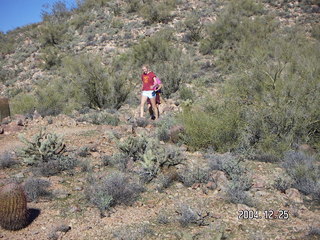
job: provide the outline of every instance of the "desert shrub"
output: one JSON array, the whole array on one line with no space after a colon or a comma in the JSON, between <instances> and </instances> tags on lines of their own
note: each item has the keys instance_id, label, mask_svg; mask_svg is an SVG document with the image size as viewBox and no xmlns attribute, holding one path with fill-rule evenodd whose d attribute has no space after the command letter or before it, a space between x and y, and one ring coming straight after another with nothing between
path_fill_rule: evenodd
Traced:
<instances>
[{"instance_id":1,"label":"desert shrub","mask_svg":"<svg viewBox=\"0 0 320 240\"><path fill-rule=\"evenodd\" d=\"M246 183L244 185L242 184L243 182L236 180L232 180L229 184L227 188L227 200L235 204L244 204L251 207L254 206L254 202L253 201L248 194L247 189L244 187ZM240 178L243 179L245 178Z\"/></svg>"},{"instance_id":2,"label":"desert shrub","mask_svg":"<svg viewBox=\"0 0 320 240\"><path fill-rule=\"evenodd\" d=\"M177 124L177 121L174 116L170 115L165 115L161 119L160 118L156 124L157 127L156 132L157 137L159 141L161 141L168 142L170 139L170 131L169 133L170 128Z\"/></svg>"},{"instance_id":3,"label":"desert shrub","mask_svg":"<svg viewBox=\"0 0 320 240\"><path fill-rule=\"evenodd\" d=\"M126 10L127 13L133 13L138 12L141 7L141 0L127 0L125 1L127 5Z\"/></svg>"},{"instance_id":4,"label":"desert shrub","mask_svg":"<svg viewBox=\"0 0 320 240\"><path fill-rule=\"evenodd\" d=\"M136 200L143 189L138 183L131 180L124 174L120 172L114 172L103 179L91 179L87 188L86 193L87 199L93 204L97 206L100 211L102 217L104 216L104 212L114 206L119 204L130 205Z\"/></svg>"},{"instance_id":5,"label":"desert shrub","mask_svg":"<svg viewBox=\"0 0 320 240\"><path fill-rule=\"evenodd\" d=\"M40 34L39 40L42 46L43 47L50 46L54 46L63 42L66 36L67 28L66 24L60 23L49 22L45 22L40 26L39 31L39 36Z\"/></svg>"},{"instance_id":6,"label":"desert shrub","mask_svg":"<svg viewBox=\"0 0 320 240\"><path fill-rule=\"evenodd\" d=\"M47 46L41 50L41 53L40 58L43 62L42 66L45 70L49 70L55 66L59 66L61 63L61 55L56 47L51 46Z\"/></svg>"},{"instance_id":7,"label":"desert shrub","mask_svg":"<svg viewBox=\"0 0 320 240\"><path fill-rule=\"evenodd\" d=\"M237 145L239 134L239 129L242 124L239 118L239 113L238 111L225 106L225 104L218 104L212 109L202 109L198 106L190 107L186 106L178 117L179 122L181 122L185 129L183 136L183 141L192 149L203 149L208 147L212 147L218 151L229 151Z\"/></svg>"},{"instance_id":8,"label":"desert shrub","mask_svg":"<svg viewBox=\"0 0 320 240\"><path fill-rule=\"evenodd\" d=\"M84 12L85 12L91 9L96 8L98 8L97 9L102 7L107 6L107 4L111 1L109 0L77 0L77 7L79 11Z\"/></svg>"},{"instance_id":9,"label":"desert shrub","mask_svg":"<svg viewBox=\"0 0 320 240\"><path fill-rule=\"evenodd\" d=\"M170 221L168 214L163 208L159 213L157 217L157 223L162 224L168 224Z\"/></svg>"},{"instance_id":10,"label":"desert shrub","mask_svg":"<svg viewBox=\"0 0 320 240\"><path fill-rule=\"evenodd\" d=\"M143 128L147 126L149 123L149 121L147 119L143 118L137 118L135 122L135 124L139 127L143 127Z\"/></svg>"},{"instance_id":11,"label":"desert shrub","mask_svg":"<svg viewBox=\"0 0 320 240\"><path fill-rule=\"evenodd\" d=\"M26 180L24 184L24 189L27 197L27 201L29 202L33 202L39 200L40 197L46 197L50 196L50 192L46 189L50 186L50 182L46 180L33 178L30 178Z\"/></svg>"},{"instance_id":12,"label":"desert shrub","mask_svg":"<svg viewBox=\"0 0 320 240\"><path fill-rule=\"evenodd\" d=\"M312 37L313 37L319 41L320 41L320 28L319 24L314 24L312 27L312 31L311 33Z\"/></svg>"},{"instance_id":13,"label":"desert shrub","mask_svg":"<svg viewBox=\"0 0 320 240\"><path fill-rule=\"evenodd\" d=\"M163 190L171 186L174 181L176 177L173 172L168 174L159 174L156 179L156 183L157 187L156 188L159 192L163 192Z\"/></svg>"},{"instance_id":14,"label":"desert shrub","mask_svg":"<svg viewBox=\"0 0 320 240\"><path fill-rule=\"evenodd\" d=\"M15 42L14 38L8 35L9 34L4 34L4 33L0 31L0 54L4 56L4 55L9 54L14 52L15 48Z\"/></svg>"},{"instance_id":15,"label":"desert shrub","mask_svg":"<svg viewBox=\"0 0 320 240\"><path fill-rule=\"evenodd\" d=\"M46 4L48 5L44 5L44 8L41 13L41 18L42 16L43 21L48 21L53 22L60 23L67 18L70 14L70 12L65 2L63 1L57 0L59 1L55 1L52 5Z\"/></svg>"},{"instance_id":16,"label":"desert shrub","mask_svg":"<svg viewBox=\"0 0 320 240\"><path fill-rule=\"evenodd\" d=\"M224 171L230 179L230 181L227 187L227 200L234 204L240 203L245 204L249 206L253 206L253 203L247 192L251 188L252 184L252 179L249 172L248 172L243 164L240 159L230 154L217 155L215 154L207 154L205 157L208 159L208 163L211 170L217 170Z\"/></svg>"},{"instance_id":17,"label":"desert shrub","mask_svg":"<svg viewBox=\"0 0 320 240\"><path fill-rule=\"evenodd\" d=\"M199 12L191 12L186 18L183 23L184 28L188 31L186 33L184 38L190 41L199 41L201 38L201 33L203 29L203 25L200 21L200 17L201 17Z\"/></svg>"},{"instance_id":18,"label":"desert shrub","mask_svg":"<svg viewBox=\"0 0 320 240\"><path fill-rule=\"evenodd\" d=\"M210 170L205 168L196 167L194 168L188 168L184 170L180 175L179 173L179 179L183 184L184 186L189 187L196 183L207 183L210 181L212 181L210 174Z\"/></svg>"},{"instance_id":19,"label":"desert shrub","mask_svg":"<svg viewBox=\"0 0 320 240\"><path fill-rule=\"evenodd\" d=\"M120 240L130 240L149 239L154 235L154 232L150 226L151 225L145 224L143 224L139 226L127 226L119 228L118 229L114 231L113 236L115 239Z\"/></svg>"},{"instance_id":20,"label":"desert shrub","mask_svg":"<svg viewBox=\"0 0 320 240\"><path fill-rule=\"evenodd\" d=\"M296 188L303 193L307 195L312 195L316 200L320 200L320 194L319 189L320 183L319 179L320 173L320 169L315 158L306 154L302 152L291 151L287 151L284 156L282 165L285 169L287 173L293 181L292 187Z\"/></svg>"},{"instance_id":21,"label":"desert shrub","mask_svg":"<svg viewBox=\"0 0 320 240\"><path fill-rule=\"evenodd\" d=\"M234 176L240 176L246 173L246 169L240 159L228 153L220 155L216 154L210 154L210 153L204 156L208 159L208 163L211 170L219 170L224 172L229 176L232 178Z\"/></svg>"},{"instance_id":22,"label":"desert shrub","mask_svg":"<svg viewBox=\"0 0 320 240\"><path fill-rule=\"evenodd\" d=\"M179 90L180 99L185 101L189 100L193 101L195 96L194 95L193 91L189 88L185 86L182 86Z\"/></svg>"},{"instance_id":23,"label":"desert shrub","mask_svg":"<svg viewBox=\"0 0 320 240\"><path fill-rule=\"evenodd\" d=\"M87 122L98 125L104 124L109 125L116 126L118 125L120 120L119 119L117 116L112 114L105 110L101 111L91 111L77 119L77 121L84 122L84 121Z\"/></svg>"},{"instance_id":24,"label":"desert shrub","mask_svg":"<svg viewBox=\"0 0 320 240\"><path fill-rule=\"evenodd\" d=\"M17 164L17 162L14 158L13 154L12 154L8 152L5 152L0 154L0 169L9 168L16 164Z\"/></svg>"},{"instance_id":25,"label":"desert shrub","mask_svg":"<svg viewBox=\"0 0 320 240\"><path fill-rule=\"evenodd\" d=\"M220 15L215 23L208 25L206 31L206 36L201 42L200 51L204 54L210 54L214 52L214 50L223 48L225 47L232 48L239 40L251 35L252 34L259 35L263 34L266 28L265 24L259 24L261 30L258 28L253 28L254 25L261 22L265 23L265 19L256 16L252 19L251 16L260 14L263 12L262 5L258 4L255 1L249 0L234 1L234 0L229 2L229 3L224 10Z\"/></svg>"},{"instance_id":26,"label":"desert shrub","mask_svg":"<svg viewBox=\"0 0 320 240\"><path fill-rule=\"evenodd\" d=\"M176 5L175 0L165 0L163 1L149 1L146 3L142 5L142 7L139 12L142 17L150 24L160 22L166 23L169 22L172 17L171 11L174 10L175 6Z\"/></svg>"},{"instance_id":27,"label":"desert shrub","mask_svg":"<svg viewBox=\"0 0 320 240\"><path fill-rule=\"evenodd\" d=\"M65 87L63 84L60 80L54 80L46 84L45 82L41 83L39 83L35 91L36 102L36 106L34 107L37 109L38 113L42 115L43 116L53 115L57 115L63 112L67 102L67 96L63 94L65 93L64 89Z\"/></svg>"},{"instance_id":28,"label":"desert shrub","mask_svg":"<svg viewBox=\"0 0 320 240\"><path fill-rule=\"evenodd\" d=\"M279 178L276 178L273 185L275 189L279 190L280 192L285 193L286 190L290 188L292 184L291 180L287 179L289 178L277 177Z\"/></svg>"},{"instance_id":29,"label":"desert shrub","mask_svg":"<svg viewBox=\"0 0 320 240\"><path fill-rule=\"evenodd\" d=\"M37 101L35 96L31 94L21 93L12 98L10 102L10 106L13 114L30 114L34 112L34 108L36 107Z\"/></svg>"},{"instance_id":30,"label":"desert shrub","mask_svg":"<svg viewBox=\"0 0 320 240\"><path fill-rule=\"evenodd\" d=\"M83 104L92 108L111 108L118 109L126 99L129 93L129 86L127 82L127 74L117 72L115 68L101 65L102 60L97 57L87 55L85 56L81 56L65 59L64 63L66 66L66 71L69 77L70 83L72 87L72 91L74 95L78 95L77 97L82 99Z\"/></svg>"},{"instance_id":31,"label":"desert shrub","mask_svg":"<svg viewBox=\"0 0 320 240\"><path fill-rule=\"evenodd\" d=\"M74 27L75 30L79 30L81 34L83 30L83 27L87 24L90 19L90 13L86 12L83 13L79 12L78 14L74 14L73 18L69 21L69 24Z\"/></svg>"},{"instance_id":32,"label":"desert shrub","mask_svg":"<svg viewBox=\"0 0 320 240\"><path fill-rule=\"evenodd\" d=\"M203 213L196 209L194 209L187 205L183 204L179 207L178 212L179 214L178 221L181 225L182 227L186 227L190 224L195 224L199 226L203 226L208 225L206 218L210 215L207 213Z\"/></svg>"},{"instance_id":33,"label":"desert shrub","mask_svg":"<svg viewBox=\"0 0 320 240\"><path fill-rule=\"evenodd\" d=\"M249 150L261 154L272 155L279 159L284 151L289 150L294 143L306 142L315 146L319 146L319 109L315 106L319 105L319 98L314 95L319 89L317 76L320 70L316 60L319 56L319 41L311 41L302 32L295 28L288 28L284 29L278 28L274 20L258 16L252 17L253 11L248 13L244 12L236 13L241 17L241 21L230 21L226 24L222 24L224 15L222 14L214 24L215 28L219 26L224 30L230 24L237 26L237 31L233 28L226 38L222 35L220 42L219 36L213 38L212 45L209 49L216 51L218 57L217 66L219 70L229 74L224 85L220 89L219 101L223 102L225 111L215 116L196 112L199 117L192 118L195 112L183 115L187 134L187 145L205 146L213 143L212 138L216 136L214 128L231 124L231 130L232 138L229 138L230 134L225 134L229 139L222 148L226 150ZM193 121L200 123L205 126L206 132L202 131ZM207 141L201 139L197 132L201 132ZM232 104L232 109L236 109L236 113L227 111ZM212 112L218 113L219 107L214 107ZM213 34L219 34L219 30L214 29ZM196 145L192 140L200 141ZM214 124L209 128L209 121ZM210 104L204 103L204 108Z\"/></svg>"}]
</instances>

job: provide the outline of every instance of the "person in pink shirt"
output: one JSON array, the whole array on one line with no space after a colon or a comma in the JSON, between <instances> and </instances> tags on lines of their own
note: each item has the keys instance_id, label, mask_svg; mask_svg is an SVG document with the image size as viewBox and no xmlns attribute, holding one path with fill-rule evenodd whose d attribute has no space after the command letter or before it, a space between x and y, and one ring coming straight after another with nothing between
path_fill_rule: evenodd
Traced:
<instances>
[{"instance_id":1,"label":"person in pink shirt","mask_svg":"<svg viewBox=\"0 0 320 240\"><path fill-rule=\"evenodd\" d=\"M143 64L142 69L143 72L141 76L142 84L142 89L140 108L140 117L144 117L144 106L148 98L149 99L150 99L151 106L154 113L154 116L156 120L158 117L158 113L156 105L156 95L154 89L154 88L156 84L156 75L151 71L150 71L148 66Z\"/></svg>"},{"instance_id":2,"label":"person in pink shirt","mask_svg":"<svg viewBox=\"0 0 320 240\"><path fill-rule=\"evenodd\" d=\"M157 77L155 79L155 83L153 87L153 88L155 95L156 100L156 105L158 117L159 117L159 106L163 100L161 96L161 90L163 85L162 84L161 80ZM155 112L153 111L150 99L148 97L147 101L149 112L151 116L152 119L156 118L155 117Z\"/></svg>"}]
</instances>

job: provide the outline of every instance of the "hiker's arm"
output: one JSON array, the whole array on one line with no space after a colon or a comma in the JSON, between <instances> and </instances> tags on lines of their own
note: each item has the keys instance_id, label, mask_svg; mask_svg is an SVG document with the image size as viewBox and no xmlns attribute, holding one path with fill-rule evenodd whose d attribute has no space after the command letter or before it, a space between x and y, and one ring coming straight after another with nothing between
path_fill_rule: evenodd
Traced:
<instances>
[{"instance_id":1,"label":"hiker's arm","mask_svg":"<svg viewBox=\"0 0 320 240\"><path fill-rule=\"evenodd\" d=\"M158 86L157 90L159 90L164 86L162 84L158 84Z\"/></svg>"}]
</instances>

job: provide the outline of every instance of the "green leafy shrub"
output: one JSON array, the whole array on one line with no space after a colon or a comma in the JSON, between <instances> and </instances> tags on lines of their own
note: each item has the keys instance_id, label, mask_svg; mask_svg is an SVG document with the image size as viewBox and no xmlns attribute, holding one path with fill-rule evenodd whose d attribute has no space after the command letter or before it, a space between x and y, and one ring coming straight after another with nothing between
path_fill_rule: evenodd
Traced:
<instances>
[{"instance_id":1,"label":"green leafy shrub","mask_svg":"<svg viewBox=\"0 0 320 240\"><path fill-rule=\"evenodd\" d=\"M44 22L40 27L39 29L40 37L39 41L43 47L50 46L54 46L63 42L66 36L65 36L67 29L65 24L59 23L48 22Z\"/></svg>"},{"instance_id":2,"label":"green leafy shrub","mask_svg":"<svg viewBox=\"0 0 320 240\"><path fill-rule=\"evenodd\" d=\"M139 12L142 17L150 24L160 22L166 23L170 21L172 17L171 11L174 10L176 4L174 0L154 1L152 0L142 5L142 7Z\"/></svg>"},{"instance_id":3,"label":"green leafy shrub","mask_svg":"<svg viewBox=\"0 0 320 240\"><path fill-rule=\"evenodd\" d=\"M118 109L126 99L129 93L129 86L127 82L127 76L123 73L117 72L115 68L103 66L100 58L92 56L86 55L72 58L67 58L64 62L66 69L72 88L71 90L76 97L82 99L83 104L92 108L111 108Z\"/></svg>"},{"instance_id":4,"label":"green leafy shrub","mask_svg":"<svg viewBox=\"0 0 320 240\"><path fill-rule=\"evenodd\" d=\"M4 33L0 31L0 54L3 55L9 54L14 52L15 48L15 41L13 37L8 34L4 34Z\"/></svg>"},{"instance_id":5,"label":"green leafy shrub","mask_svg":"<svg viewBox=\"0 0 320 240\"><path fill-rule=\"evenodd\" d=\"M254 18L250 18L254 15L260 15L263 11L262 5L258 4L254 1L250 0L246 0L236 1L234 0L229 2L229 3L224 10L220 15L215 23L208 25L206 31L207 36L201 41L200 52L204 54L210 54L214 52L214 50L224 48L231 48L235 46L239 40L244 38L251 37L252 34L256 35L260 35L264 33L266 28L265 21L268 21L264 17L260 17L256 16ZM257 28L251 28L257 24L258 24L261 29Z\"/></svg>"},{"instance_id":6,"label":"green leafy shrub","mask_svg":"<svg viewBox=\"0 0 320 240\"><path fill-rule=\"evenodd\" d=\"M11 104L12 113L15 114L30 114L34 112L34 108L36 107L37 101L35 96L31 94L20 93L12 98L10 106Z\"/></svg>"},{"instance_id":7,"label":"green leafy shrub","mask_svg":"<svg viewBox=\"0 0 320 240\"><path fill-rule=\"evenodd\" d=\"M193 149L203 149L208 147L212 147L218 151L227 151L238 145L237 144L239 133L239 129L242 123L239 118L239 113L235 110L227 107L223 104L219 104L213 108L215 109L211 109L205 110L201 109L197 106L193 107L185 107L182 113L178 116L179 122L181 122L185 129L183 136L183 141L189 146Z\"/></svg>"},{"instance_id":8,"label":"green leafy shrub","mask_svg":"<svg viewBox=\"0 0 320 240\"><path fill-rule=\"evenodd\" d=\"M203 29L203 25L200 21L200 13L196 12L193 12L189 14L183 23L183 25L187 31L187 32L184 37L187 41L199 41L201 38L201 33Z\"/></svg>"},{"instance_id":9,"label":"green leafy shrub","mask_svg":"<svg viewBox=\"0 0 320 240\"><path fill-rule=\"evenodd\" d=\"M55 66L59 66L61 63L61 55L56 47L50 46L46 46L48 47L43 48L41 52L40 59L44 62L42 67L46 70L50 70L51 68Z\"/></svg>"}]
</instances>

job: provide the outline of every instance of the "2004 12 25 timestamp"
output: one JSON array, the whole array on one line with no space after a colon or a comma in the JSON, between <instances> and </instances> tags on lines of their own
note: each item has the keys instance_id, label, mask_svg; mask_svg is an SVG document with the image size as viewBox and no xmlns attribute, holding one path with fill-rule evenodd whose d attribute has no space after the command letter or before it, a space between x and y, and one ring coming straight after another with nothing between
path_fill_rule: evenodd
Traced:
<instances>
[{"instance_id":1,"label":"2004 12 25 timestamp","mask_svg":"<svg viewBox=\"0 0 320 240\"><path fill-rule=\"evenodd\" d=\"M285 220L289 219L289 211L285 210L266 210L262 211L250 210L239 210L238 213L238 219L278 219Z\"/></svg>"}]
</instances>

